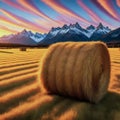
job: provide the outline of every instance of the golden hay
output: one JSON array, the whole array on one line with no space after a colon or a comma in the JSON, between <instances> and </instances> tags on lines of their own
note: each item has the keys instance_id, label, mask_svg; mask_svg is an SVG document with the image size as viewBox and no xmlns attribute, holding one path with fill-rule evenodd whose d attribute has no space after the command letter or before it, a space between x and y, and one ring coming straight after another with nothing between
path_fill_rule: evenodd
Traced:
<instances>
[{"instance_id":1,"label":"golden hay","mask_svg":"<svg viewBox=\"0 0 120 120\"><path fill-rule=\"evenodd\" d=\"M22 47L21 46L20 51L27 51L27 48L26 47Z\"/></svg>"},{"instance_id":2,"label":"golden hay","mask_svg":"<svg viewBox=\"0 0 120 120\"><path fill-rule=\"evenodd\" d=\"M40 74L39 78L41 83L43 86L48 92L66 96L69 96L77 98L81 100L87 100L91 102L96 103L100 101L103 97L106 94L109 82L110 76L110 58L109 53L105 44L101 42L78 43L72 42L66 42L64 43L58 43L50 46L42 61L41 60L40 69Z\"/></svg>"}]
</instances>

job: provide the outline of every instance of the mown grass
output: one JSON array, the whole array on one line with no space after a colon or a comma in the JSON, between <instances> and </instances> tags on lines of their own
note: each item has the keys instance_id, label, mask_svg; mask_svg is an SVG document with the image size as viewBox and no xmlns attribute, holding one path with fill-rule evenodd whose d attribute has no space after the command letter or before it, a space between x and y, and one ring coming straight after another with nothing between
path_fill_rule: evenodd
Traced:
<instances>
[{"instance_id":1,"label":"mown grass","mask_svg":"<svg viewBox=\"0 0 120 120\"><path fill-rule=\"evenodd\" d=\"M27 75L20 77L17 78L17 76L15 80L15 78L10 80L9 78L9 80L1 81L0 84L0 97L2 94L1 93L5 92L3 93L7 92L5 91L13 90L19 86L19 87L22 86L26 85L32 82L33 84L33 81L36 81L36 75L32 74L28 74L30 75L25 76Z\"/></svg>"},{"instance_id":2,"label":"mown grass","mask_svg":"<svg viewBox=\"0 0 120 120\"><path fill-rule=\"evenodd\" d=\"M27 74L31 73L35 73L39 70L37 68L33 68L29 70L16 71L16 72L5 75L3 75L0 79L0 81L5 80L12 78L14 78L18 76L26 75L27 77Z\"/></svg>"},{"instance_id":3,"label":"mown grass","mask_svg":"<svg viewBox=\"0 0 120 120\"><path fill-rule=\"evenodd\" d=\"M7 73L8 74L12 73L19 70L31 69L32 68L38 67L38 65L37 64L34 64L30 65L22 66L18 67L20 66L13 68L11 68L0 70L0 75L3 75Z\"/></svg>"},{"instance_id":4,"label":"mown grass","mask_svg":"<svg viewBox=\"0 0 120 120\"><path fill-rule=\"evenodd\" d=\"M2 96L0 96L0 114L8 111L9 109L14 107L25 101L25 100L31 96L32 96L38 93L39 91L40 93L40 90L38 86L37 87L36 83L31 84L33 85L26 85L25 87L14 89L16 90L7 93Z\"/></svg>"},{"instance_id":5,"label":"mown grass","mask_svg":"<svg viewBox=\"0 0 120 120\"><path fill-rule=\"evenodd\" d=\"M97 104L94 104L87 102L69 98L57 95L47 94L45 94L41 93L38 84L36 71L38 70L38 64L42 55L44 54L46 50L44 49L27 49L27 51L23 53L16 49L10 49L12 50L7 50L7 52L11 52L14 54L9 54L9 56L6 55L9 53L0 53L0 71L5 73L0 75L1 79L0 84L0 120L119 120L120 118L120 66L120 51L117 50L119 49L109 49L111 57L112 68L111 75L111 79L109 87L109 91L101 102ZM30 64L32 66L37 65L34 67L29 67ZM7 71L10 70L9 72Z\"/></svg>"},{"instance_id":6,"label":"mown grass","mask_svg":"<svg viewBox=\"0 0 120 120\"><path fill-rule=\"evenodd\" d=\"M18 107L11 110L11 111L0 116L1 119L5 120L9 119L10 120L14 120L18 118L20 120L20 119L25 120L45 120L53 120L62 119L64 120L64 116L65 118L66 119L71 120L71 118L74 118L76 120L89 120L87 119L94 120L119 120L120 118L119 113L120 115L120 94L115 93L111 92L108 92L108 93L102 101L98 104L91 104L87 102L82 102L77 100L65 98L64 97L52 95L50 96L43 95L39 96L39 98L30 103L26 103L21 105ZM114 104L113 102L114 100Z\"/></svg>"}]
</instances>

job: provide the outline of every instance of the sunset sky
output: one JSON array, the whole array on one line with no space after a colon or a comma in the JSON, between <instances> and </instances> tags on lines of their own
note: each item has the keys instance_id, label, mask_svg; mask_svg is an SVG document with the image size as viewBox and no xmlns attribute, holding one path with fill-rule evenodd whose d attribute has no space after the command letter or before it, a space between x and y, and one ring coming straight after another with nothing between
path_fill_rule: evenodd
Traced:
<instances>
[{"instance_id":1,"label":"sunset sky","mask_svg":"<svg viewBox=\"0 0 120 120\"><path fill-rule=\"evenodd\" d=\"M53 27L63 26L64 24L68 24L77 22L83 27L89 26L91 24L97 26L102 21L103 25L108 26L113 29L120 27L120 0L0 0L0 36L1 36L22 31L24 29L30 30L34 32L46 33Z\"/></svg>"}]
</instances>

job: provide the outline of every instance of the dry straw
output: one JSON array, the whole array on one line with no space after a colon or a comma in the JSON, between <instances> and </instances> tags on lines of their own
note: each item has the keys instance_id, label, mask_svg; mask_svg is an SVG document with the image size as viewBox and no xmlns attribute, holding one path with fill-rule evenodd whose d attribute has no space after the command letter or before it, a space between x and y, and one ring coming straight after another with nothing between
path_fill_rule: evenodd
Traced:
<instances>
[{"instance_id":1,"label":"dry straw","mask_svg":"<svg viewBox=\"0 0 120 120\"><path fill-rule=\"evenodd\" d=\"M72 97L77 98L81 100L87 100L94 103L98 103L103 97L106 94L109 82L110 76L110 58L108 50L105 44L101 42L87 42L82 43L70 42L67 42L63 43L59 43L51 45L42 60L40 66L40 78L39 78L41 83L46 90L51 93L56 94Z\"/></svg>"},{"instance_id":2,"label":"dry straw","mask_svg":"<svg viewBox=\"0 0 120 120\"><path fill-rule=\"evenodd\" d=\"M20 51L27 51L27 48L26 47L22 47L21 46Z\"/></svg>"}]
</instances>

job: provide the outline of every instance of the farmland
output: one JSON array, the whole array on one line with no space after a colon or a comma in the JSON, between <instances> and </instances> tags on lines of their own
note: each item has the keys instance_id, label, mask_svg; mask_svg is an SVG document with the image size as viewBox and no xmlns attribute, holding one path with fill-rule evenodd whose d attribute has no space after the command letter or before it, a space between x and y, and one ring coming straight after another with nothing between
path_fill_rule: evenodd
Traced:
<instances>
[{"instance_id":1,"label":"farmland","mask_svg":"<svg viewBox=\"0 0 120 120\"><path fill-rule=\"evenodd\" d=\"M89 102L80 101L73 99L67 98L60 96L56 95L52 95L42 94L40 86L40 82L38 77L39 71L39 67L42 56L46 53L46 49L27 49L27 51L21 51L18 49L0 49L0 120L50 120L50 119L54 120L58 119L59 120L73 120L73 119L77 120L81 119L84 120L84 119L105 120L109 119L110 120L116 120L120 119L120 50L117 48L111 48L109 49L111 60L111 77L108 92L104 99L98 104L97 105L88 103Z\"/></svg>"}]
</instances>

